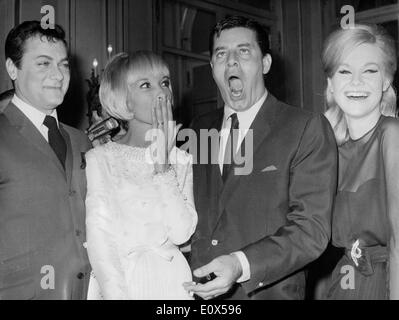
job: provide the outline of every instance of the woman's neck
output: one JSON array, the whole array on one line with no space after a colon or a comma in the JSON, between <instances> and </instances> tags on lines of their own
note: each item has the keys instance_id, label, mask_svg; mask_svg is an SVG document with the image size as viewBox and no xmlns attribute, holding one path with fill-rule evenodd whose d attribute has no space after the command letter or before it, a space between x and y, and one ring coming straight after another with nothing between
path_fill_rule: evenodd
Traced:
<instances>
[{"instance_id":1,"label":"woman's neck","mask_svg":"<svg viewBox=\"0 0 399 320\"><path fill-rule=\"evenodd\" d=\"M351 139L356 140L362 137L363 136L373 128L377 123L381 115L381 114L378 108L376 111L377 112L373 112L366 116L357 118L355 117L345 116L349 132Z\"/></svg>"},{"instance_id":2,"label":"woman's neck","mask_svg":"<svg viewBox=\"0 0 399 320\"><path fill-rule=\"evenodd\" d=\"M146 133L150 128L151 130L151 126L145 123L131 119L128 124L128 128L127 132L121 139L117 141L118 143L127 145L133 147L139 147L144 148L150 145L150 141L146 141L145 139Z\"/></svg>"}]
</instances>

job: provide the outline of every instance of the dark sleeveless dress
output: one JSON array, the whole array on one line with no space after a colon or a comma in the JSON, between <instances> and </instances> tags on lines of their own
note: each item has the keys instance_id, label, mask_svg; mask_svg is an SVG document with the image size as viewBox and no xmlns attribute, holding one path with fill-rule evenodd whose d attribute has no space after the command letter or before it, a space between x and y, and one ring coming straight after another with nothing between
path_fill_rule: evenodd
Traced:
<instances>
[{"instance_id":1,"label":"dark sleeveless dress","mask_svg":"<svg viewBox=\"0 0 399 320\"><path fill-rule=\"evenodd\" d=\"M399 121L393 118L381 116L375 127L359 139L349 141L339 147L339 171L338 190L333 213L332 234L332 243L335 247L342 248L343 256L334 269L326 294L325 299L389 299L388 259L389 261L388 248L391 229L387 210L391 208L387 192L389 187L386 175L393 174L398 176L399 172L392 172L386 167L387 162L384 158L384 152L386 158L387 143L391 144L388 148L399 148L399 137L387 139L388 134L397 131ZM393 131L388 128L394 127Z\"/></svg>"}]
</instances>

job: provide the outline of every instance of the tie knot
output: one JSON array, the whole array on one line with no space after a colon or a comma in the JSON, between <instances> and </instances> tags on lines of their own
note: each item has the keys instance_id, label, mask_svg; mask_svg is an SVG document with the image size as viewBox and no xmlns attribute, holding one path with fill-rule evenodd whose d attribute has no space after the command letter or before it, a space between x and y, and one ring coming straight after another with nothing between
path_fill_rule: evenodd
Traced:
<instances>
[{"instance_id":1,"label":"tie knot","mask_svg":"<svg viewBox=\"0 0 399 320\"><path fill-rule=\"evenodd\" d=\"M55 118L51 116L46 116L43 122L43 123L49 130L53 130L54 129L58 130L57 122Z\"/></svg>"},{"instance_id":2,"label":"tie knot","mask_svg":"<svg viewBox=\"0 0 399 320\"><path fill-rule=\"evenodd\" d=\"M230 116L231 120L231 129L238 129L239 127L239 123L237 115L237 113L234 113Z\"/></svg>"}]
</instances>

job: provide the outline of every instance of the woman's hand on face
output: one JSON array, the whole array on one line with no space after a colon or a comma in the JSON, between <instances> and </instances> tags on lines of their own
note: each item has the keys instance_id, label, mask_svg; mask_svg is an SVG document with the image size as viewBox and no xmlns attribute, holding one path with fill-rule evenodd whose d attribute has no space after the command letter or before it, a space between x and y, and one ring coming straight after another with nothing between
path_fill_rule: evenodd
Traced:
<instances>
[{"instance_id":1,"label":"woman's hand on face","mask_svg":"<svg viewBox=\"0 0 399 320\"><path fill-rule=\"evenodd\" d=\"M176 142L176 137L181 125L176 126L175 122L173 120L172 107L170 98L160 98L152 110L152 126L153 132L152 136L151 151L152 158L154 162L154 169L156 173L164 172L167 171L170 165L169 158L169 154Z\"/></svg>"}]
</instances>

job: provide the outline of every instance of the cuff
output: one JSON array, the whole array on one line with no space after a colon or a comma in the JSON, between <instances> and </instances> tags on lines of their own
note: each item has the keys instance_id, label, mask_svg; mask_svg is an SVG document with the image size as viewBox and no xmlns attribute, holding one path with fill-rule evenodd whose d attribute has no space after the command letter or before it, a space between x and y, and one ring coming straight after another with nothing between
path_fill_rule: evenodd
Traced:
<instances>
[{"instance_id":1,"label":"cuff","mask_svg":"<svg viewBox=\"0 0 399 320\"><path fill-rule=\"evenodd\" d=\"M245 254L241 251L237 251L230 254L236 256L239 261L241 265L242 270L242 274L240 278L235 282L240 283L250 280L250 267L249 262Z\"/></svg>"}]
</instances>

